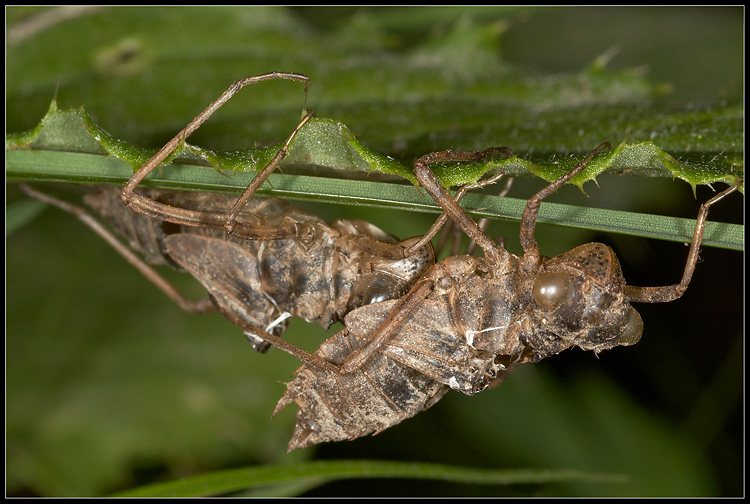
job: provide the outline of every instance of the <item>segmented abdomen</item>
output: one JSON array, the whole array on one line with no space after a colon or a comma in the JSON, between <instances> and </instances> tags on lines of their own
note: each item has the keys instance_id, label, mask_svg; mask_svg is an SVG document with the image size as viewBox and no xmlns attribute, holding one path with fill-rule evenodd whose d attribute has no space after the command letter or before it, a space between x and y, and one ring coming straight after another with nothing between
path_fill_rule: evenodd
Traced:
<instances>
[{"instance_id":1,"label":"segmented abdomen","mask_svg":"<svg viewBox=\"0 0 750 504\"><path fill-rule=\"evenodd\" d=\"M452 318L448 296L439 295L437 299L425 299L400 323L382 346L358 369L346 374L323 370L307 364L300 368L277 406L278 411L292 402L298 405L297 425L288 449L303 448L319 442L353 439L368 434L375 434L412 416L434 404L449 388L470 395L480 391L507 371L506 361L500 362L495 354L474 348L469 337L458 329ZM380 326L397 308L399 300L391 300L359 308L348 313L345 319L347 327L321 345L316 354L339 366L353 352L371 340Z\"/></svg>"},{"instance_id":2,"label":"segmented abdomen","mask_svg":"<svg viewBox=\"0 0 750 504\"><path fill-rule=\"evenodd\" d=\"M297 372L293 381L287 384L288 389L277 405L274 414L295 401L299 407L295 432L288 446L289 450L304 448L321 442L346 440L377 433L410 417L432 405L444 395L448 387L415 370L381 353L377 353L367 360L362 367L349 374L338 374L305 364ZM354 351L366 343L371 338L344 329L324 342L315 353L338 366ZM366 307L371 308L381 305L392 305L397 301L387 301Z\"/></svg>"}]
</instances>

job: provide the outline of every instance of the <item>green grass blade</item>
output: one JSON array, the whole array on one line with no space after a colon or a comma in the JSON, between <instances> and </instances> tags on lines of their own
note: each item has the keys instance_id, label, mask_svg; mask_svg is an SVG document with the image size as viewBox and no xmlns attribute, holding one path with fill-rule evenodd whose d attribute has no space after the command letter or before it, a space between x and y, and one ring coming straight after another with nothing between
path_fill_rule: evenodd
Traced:
<instances>
[{"instance_id":1,"label":"green grass blade","mask_svg":"<svg viewBox=\"0 0 750 504\"><path fill-rule=\"evenodd\" d=\"M408 184L402 184L282 174L276 172L259 192L263 195L289 199L435 213L440 213L440 208L433 200ZM96 155L47 151L28 151L19 149L6 152L6 176L8 180L14 180L123 185L132 174L131 165L120 160ZM538 222L666 240L689 242L696 222L689 219L548 203L542 203ZM253 174L243 173L227 176L205 167L189 165L174 165L149 177L147 185L170 189L233 192L239 193L252 180ZM464 201L464 207L476 216L496 219L519 220L525 204L524 200L487 195L469 194ZM744 226L736 224L709 222L706 227L704 245L739 250L744 248Z\"/></svg>"},{"instance_id":2,"label":"green grass blade","mask_svg":"<svg viewBox=\"0 0 750 504\"><path fill-rule=\"evenodd\" d=\"M318 484L340 479L359 478L404 478L438 480L464 484L507 485L530 484L537 485L556 482L627 482L627 477L622 475L593 473L571 470L517 469L505 470L483 469L423 463L347 460L319 461L289 465L263 466L221 471L159 484L150 485L122 492L115 495L122 497L178 497L218 495L250 489L254 487L282 483L306 481L312 480Z\"/></svg>"}]
</instances>

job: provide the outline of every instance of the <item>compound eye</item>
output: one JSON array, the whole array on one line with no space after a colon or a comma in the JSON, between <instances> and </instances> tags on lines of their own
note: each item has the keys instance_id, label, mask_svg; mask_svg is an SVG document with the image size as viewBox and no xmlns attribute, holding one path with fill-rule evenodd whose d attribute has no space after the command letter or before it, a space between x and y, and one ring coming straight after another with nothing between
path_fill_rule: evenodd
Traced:
<instances>
[{"instance_id":1,"label":"compound eye","mask_svg":"<svg viewBox=\"0 0 750 504\"><path fill-rule=\"evenodd\" d=\"M558 271L539 272L534 283L532 295L535 302L538 306L548 311L552 311L567 303L572 296L574 291L574 279L572 275L566 272Z\"/></svg>"},{"instance_id":2,"label":"compound eye","mask_svg":"<svg viewBox=\"0 0 750 504\"><path fill-rule=\"evenodd\" d=\"M400 296L403 287L399 281L392 277L381 275L377 275L372 278L364 285L359 288L357 293L362 297L361 303L364 305L380 302L398 297Z\"/></svg>"},{"instance_id":3,"label":"compound eye","mask_svg":"<svg viewBox=\"0 0 750 504\"><path fill-rule=\"evenodd\" d=\"M639 341L643 332L643 322L641 317L635 309L631 308L628 319L622 332L618 339L618 344L625 346L633 345Z\"/></svg>"}]
</instances>

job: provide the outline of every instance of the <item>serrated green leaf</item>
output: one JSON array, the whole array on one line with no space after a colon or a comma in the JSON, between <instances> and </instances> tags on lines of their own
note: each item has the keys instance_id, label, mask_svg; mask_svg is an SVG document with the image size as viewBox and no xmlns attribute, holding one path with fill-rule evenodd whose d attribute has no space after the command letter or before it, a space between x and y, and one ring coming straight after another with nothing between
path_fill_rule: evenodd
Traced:
<instances>
[{"instance_id":1,"label":"serrated green leaf","mask_svg":"<svg viewBox=\"0 0 750 504\"><path fill-rule=\"evenodd\" d=\"M303 127L295 138L290 151L282 166L299 170L328 170L346 176L366 176L373 172L398 176L417 184L411 166L370 150L357 140L343 123L327 119L312 119ZM100 153L102 149L111 155L128 162L136 171L156 154L156 150L135 146L116 138L99 126L82 110L60 112L54 101L38 126L26 133L6 136L6 148L31 148L37 150L66 150L70 152ZM742 168L734 162L716 155L710 164L702 163L692 166L679 162L650 141L630 143L623 141L610 153L593 158L585 172L570 182L582 188L585 182L595 180L598 174L610 172L644 174L649 176L670 175L684 180L693 186L721 181L730 185L742 176ZM465 163L450 162L433 165L436 174L443 185L449 187L475 183L485 174L501 172L511 176L536 175L550 182L570 171L581 160L575 156L558 160L538 160L534 162L515 156L499 160L491 158L479 162ZM271 160L282 144L248 149L219 152L184 143L169 156L164 166L175 159L204 160L218 170L258 172ZM10 178L16 178L11 165L8 170ZM58 179L64 181L66 174L60 173Z\"/></svg>"}]
</instances>

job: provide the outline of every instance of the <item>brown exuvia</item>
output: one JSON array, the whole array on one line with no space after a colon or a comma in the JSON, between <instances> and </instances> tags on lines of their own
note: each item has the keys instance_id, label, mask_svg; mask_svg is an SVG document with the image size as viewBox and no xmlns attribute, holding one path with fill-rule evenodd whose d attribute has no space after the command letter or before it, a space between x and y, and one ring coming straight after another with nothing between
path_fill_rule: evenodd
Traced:
<instances>
[{"instance_id":1,"label":"brown exuvia","mask_svg":"<svg viewBox=\"0 0 750 504\"><path fill-rule=\"evenodd\" d=\"M609 246L591 242L549 259L540 254L534 230L541 201L584 170L588 162L609 143L601 144L570 172L529 198L522 216L520 236L524 255L515 256L493 241L457 203L472 186L462 187L454 198L440 184L430 168L431 163L480 159L491 154L513 155L506 147L477 152L440 151L417 158L413 169L422 187L445 211L424 237L399 242L366 221L343 220L330 224L280 201L252 199L255 193L286 155L296 134L313 115L308 111L277 154L237 199L226 196L151 190L134 192L139 183L170 156L183 141L246 84L280 78L310 83L308 77L292 73L269 73L236 82L177 135L132 177L121 193L109 189L88 197L86 202L152 263L166 263L189 272L206 286L210 298L196 302L188 301L82 210L26 187L28 193L75 213L184 308L204 312L217 309L245 332L258 351L274 345L304 361L277 406L275 412L294 402L298 405L297 424L288 449L304 448L320 442L346 440L381 431L433 405L451 388L469 396L499 382L518 364L538 361L574 346L596 352L638 342L644 325L632 302L668 302L682 296L694 272L709 207L741 186L739 181L701 205L681 282L674 285L655 287L627 286L617 258ZM318 322L326 327L338 319L346 325L311 354L281 339L281 334L290 315ZM483 250L484 258L456 254L436 264L429 241L448 218ZM136 213L126 212L119 199Z\"/></svg>"},{"instance_id":2,"label":"brown exuvia","mask_svg":"<svg viewBox=\"0 0 750 504\"><path fill-rule=\"evenodd\" d=\"M617 258L611 248L601 243L588 243L550 259L541 256L533 234L540 201L583 170L595 153L609 146L605 143L598 147L572 171L539 192L528 201L521 222L522 257L510 253L490 239L437 181L428 163L454 159L466 154L448 151L430 154L415 161L415 172L421 184L461 229L484 250L484 258L453 255L429 269L402 298L355 309L345 316L346 328L326 341L315 354L338 365L337 371L324 370L310 363L303 364L276 409L295 401L299 406L297 425L289 449L303 448L320 442L350 439L381 431L433 405L449 388L470 395L500 382L517 364L537 361L574 346L595 352L636 343L642 335L643 321L630 302L664 302L679 298L686 289L694 269L709 207L740 186L736 183L701 206L683 277L679 284L660 287L627 286Z\"/></svg>"}]
</instances>

